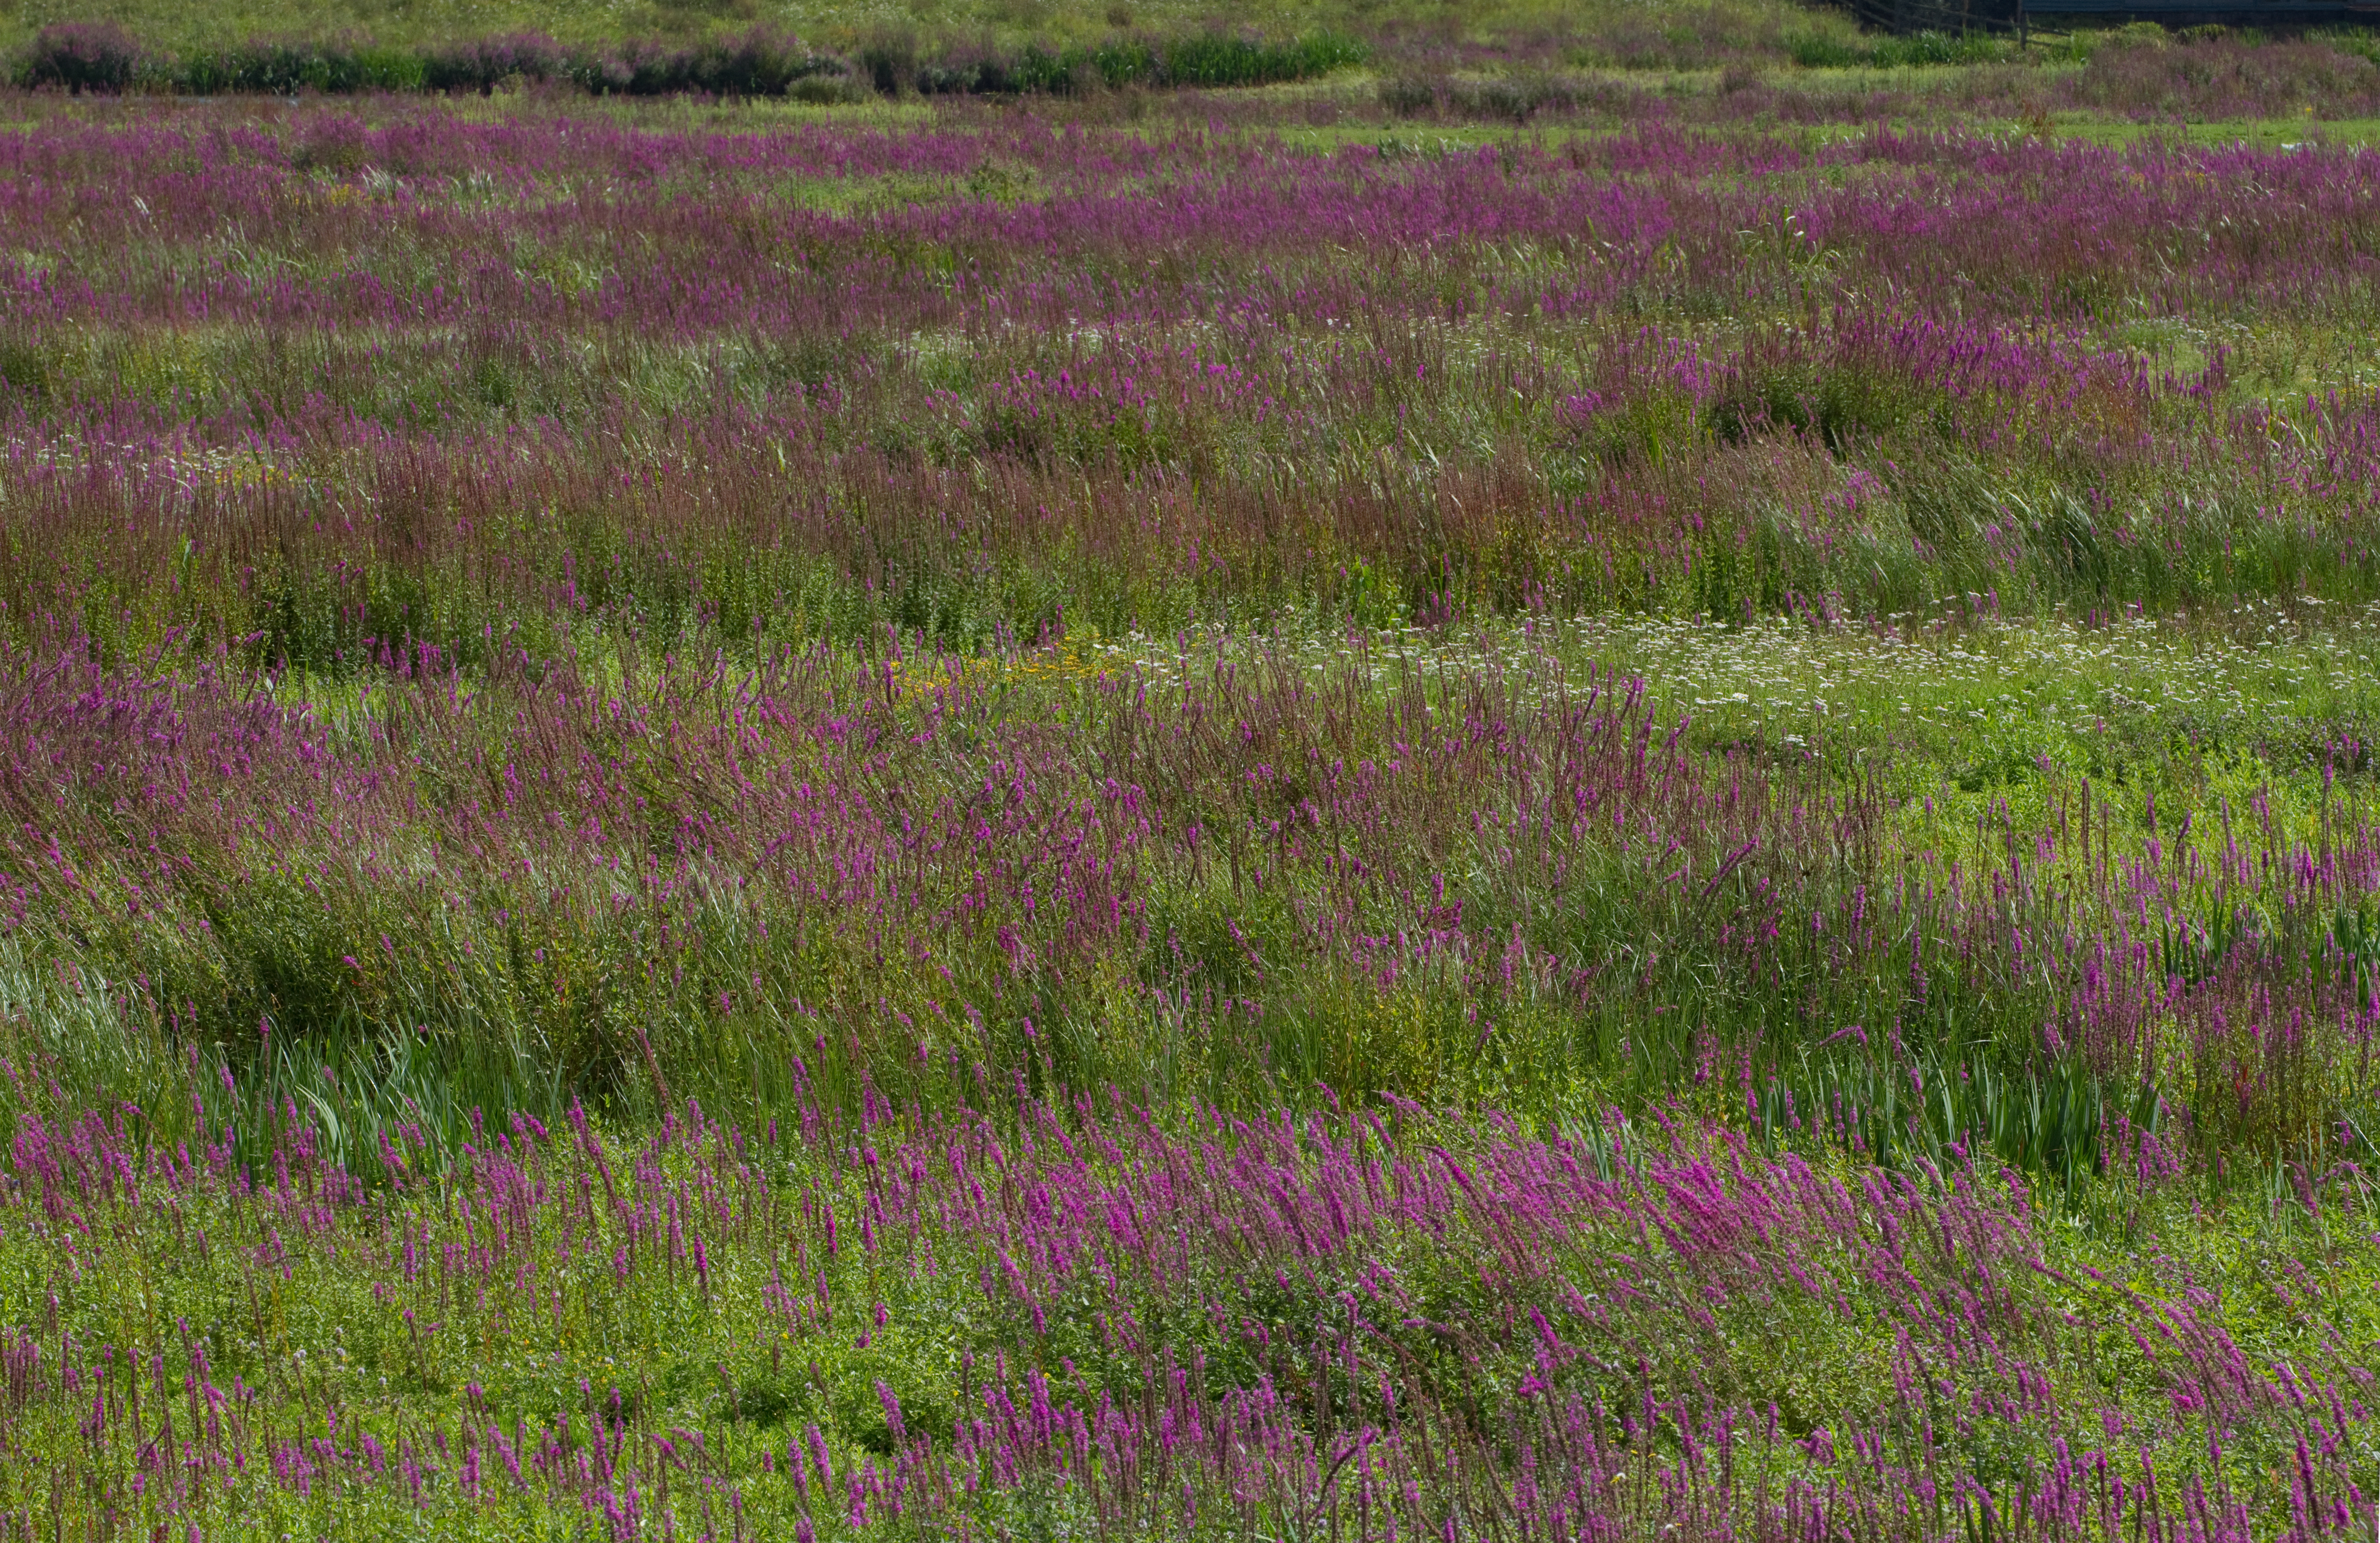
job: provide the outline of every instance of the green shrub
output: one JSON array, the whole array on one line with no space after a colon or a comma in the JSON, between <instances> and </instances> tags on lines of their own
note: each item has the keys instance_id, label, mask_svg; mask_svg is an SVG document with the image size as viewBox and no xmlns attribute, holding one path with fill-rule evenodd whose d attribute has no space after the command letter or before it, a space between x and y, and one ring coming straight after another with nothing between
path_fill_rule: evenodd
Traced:
<instances>
[{"instance_id":1,"label":"green shrub","mask_svg":"<svg viewBox=\"0 0 2380 1543\"><path fill-rule=\"evenodd\" d=\"M1855 67L1939 67L1989 63L2003 57L2007 45L1985 33L1959 34L1926 30L1910 36L1887 36L1849 42L1817 33L1791 34L1784 42L1788 56L1798 66L1814 68Z\"/></svg>"},{"instance_id":2,"label":"green shrub","mask_svg":"<svg viewBox=\"0 0 2380 1543\"><path fill-rule=\"evenodd\" d=\"M19 79L30 87L63 87L75 93L120 91L131 84L146 62L146 52L124 29L111 22L55 24L41 30L17 73Z\"/></svg>"},{"instance_id":3,"label":"green shrub","mask_svg":"<svg viewBox=\"0 0 2380 1543\"><path fill-rule=\"evenodd\" d=\"M1868 64L1874 58L1871 52L1834 38L1818 34L1795 34L1786 40L1786 50L1793 63L1803 67L1842 67Z\"/></svg>"}]
</instances>

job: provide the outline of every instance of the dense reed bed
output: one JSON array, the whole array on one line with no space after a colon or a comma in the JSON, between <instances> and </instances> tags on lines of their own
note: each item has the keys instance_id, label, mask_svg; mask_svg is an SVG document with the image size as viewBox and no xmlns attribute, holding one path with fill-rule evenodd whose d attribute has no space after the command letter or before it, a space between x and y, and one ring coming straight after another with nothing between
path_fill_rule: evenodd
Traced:
<instances>
[{"instance_id":1,"label":"dense reed bed","mask_svg":"<svg viewBox=\"0 0 2380 1543\"><path fill-rule=\"evenodd\" d=\"M415 1047L554 1116L569 1089L648 1108L674 1079L759 1115L806 1075L848 1103L866 1084L929 1106L1017 1075L1044 1088L1114 1086L1257 1106L1331 1088L1424 1100L1492 1093L1542 1109L1693 1097L1707 1114L1771 1135L1823 1113L1872 1157L1984 1138L2067 1183L2101 1166L2110 1129L2130 1122L2205 1152L2357 1158L2373 1069L2375 837L2352 743L2331 747L2330 775L2282 787L2183 789L2034 772L2023 819L2006 795L1959 796L1785 742L1700 747L1627 676L1569 674L1552 650L1448 671L1422 654L1302 667L1262 654L1115 662L1062 645L1000 662L898 651L865 660L828 650L589 671L567 661L459 674L419 648L335 705L276 700L288 676L243 677L227 661L171 681L53 657L14 676L7 907L23 1012L48 1022L93 992L168 1040L240 1065L294 1038L308 1096L343 1101L349 1160L403 1113ZM153 1107L159 1096L99 1033L86 1073Z\"/></svg>"},{"instance_id":2,"label":"dense reed bed","mask_svg":"<svg viewBox=\"0 0 2380 1543\"><path fill-rule=\"evenodd\" d=\"M729 116L675 129L536 109L493 120L392 105L374 124L329 109L64 115L12 140L10 290L1 345L18 529L42 533L0 577L17 635L62 604L121 658L190 625L307 665L408 636L451 649L596 606L671 634L705 621L739 648L756 616L860 640L892 622L962 650L1066 618L1115 633L1301 611L1368 622L1548 608L1885 614L1988 590L2005 606L2204 605L2258 594L2368 595L2371 395L2349 363L2366 301L2367 166L2354 152L2128 148L1881 132L1829 143L1656 129L1408 152L1404 140L1323 132L1312 145L1190 119L1147 128L1002 112L907 131ZM179 589L148 582L172 550Z\"/></svg>"},{"instance_id":3,"label":"dense reed bed","mask_svg":"<svg viewBox=\"0 0 2380 1543\"><path fill-rule=\"evenodd\" d=\"M0 1047L12 1082L0 1254L1 1535L821 1536L865 1528L972 1537L2361 1537L2379 1486L2370 1418L2380 857L2369 156L1869 127L1849 134L1665 121L1441 133L1321 93L835 108L500 99L329 104L30 102L0 147Z\"/></svg>"}]
</instances>

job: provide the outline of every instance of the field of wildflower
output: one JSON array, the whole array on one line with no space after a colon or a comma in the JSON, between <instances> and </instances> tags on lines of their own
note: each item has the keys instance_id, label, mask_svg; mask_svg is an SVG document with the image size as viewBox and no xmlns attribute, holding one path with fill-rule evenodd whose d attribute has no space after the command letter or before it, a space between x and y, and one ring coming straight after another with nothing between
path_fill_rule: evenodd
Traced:
<instances>
[{"instance_id":1,"label":"field of wildflower","mask_svg":"<svg viewBox=\"0 0 2380 1543\"><path fill-rule=\"evenodd\" d=\"M1695 68L1700 9L1650 32L1595 8L1569 41L1380 31L1361 62L1251 91L1169 84L927 93L915 73L808 94L630 96L510 74L481 93L0 92L0 1538L1570 1539L2365 1539L2380 1519L2380 67L2357 36L2052 35L2034 48L1867 39L1817 12L1770 11L1724 67Z\"/></svg>"}]
</instances>

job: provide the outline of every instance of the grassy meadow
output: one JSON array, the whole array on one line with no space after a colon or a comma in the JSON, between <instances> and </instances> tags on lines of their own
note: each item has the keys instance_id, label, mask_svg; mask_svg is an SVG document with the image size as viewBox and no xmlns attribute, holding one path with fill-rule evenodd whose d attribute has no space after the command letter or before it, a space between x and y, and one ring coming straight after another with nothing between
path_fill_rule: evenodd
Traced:
<instances>
[{"instance_id":1,"label":"grassy meadow","mask_svg":"<svg viewBox=\"0 0 2380 1543\"><path fill-rule=\"evenodd\" d=\"M16 0L0 41L30 60L53 23L116 23L144 52L109 89L8 91L0 116L0 1537L1909 1538L2360 1539L2380 1503L2380 765L2379 65L2367 37L2116 29L2007 41L1864 36L1837 14L1780 5L1177 5L88 6ZM457 90L181 91L192 62L253 44L397 60L533 31ZM1014 91L1016 61L1226 35L1351 45L1249 90L1083 71ZM725 58L763 28L779 90L642 94L602 59Z\"/></svg>"}]
</instances>

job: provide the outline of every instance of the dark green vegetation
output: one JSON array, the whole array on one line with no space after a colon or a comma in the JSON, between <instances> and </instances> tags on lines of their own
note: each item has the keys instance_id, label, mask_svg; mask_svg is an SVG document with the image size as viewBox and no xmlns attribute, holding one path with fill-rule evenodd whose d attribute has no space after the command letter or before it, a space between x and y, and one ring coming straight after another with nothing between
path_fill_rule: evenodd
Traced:
<instances>
[{"instance_id":1,"label":"dark green vegetation","mask_svg":"<svg viewBox=\"0 0 2380 1543\"><path fill-rule=\"evenodd\" d=\"M540 33L404 46L347 40L324 42L256 41L170 53L153 49L111 24L60 24L39 32L16 65L17 82L30 89L99 94L273 95L508 91L525 87L572 88L596 95L651 96L698 93L738 100L791 96L813 103L862 100L869 94L1081 94L1119 89L1245 87L1323 76L1366 56L1361 43L1327 32L1275 42L1216 31L1156 39L1122 35L1094 43L925 47L906 33L872 36L845 56L816 50L790 34L761 29L691 42L651 39L565 45Z\"/></svg>"},{"instance_id":2,"label":"dark green vegetation","mask_svg":"<svg viewBox=\"0 0 2380 1543\"><path fill-rule=\"evenodd\" d=\"M15 0L0 21L0 41L22 45L47 27L79 22L117 25L150 48L176 54L267 40L339 41L366 34L383 44L415 47L536 32L573 44L615 43L631 39L688 40L761 28L789 30L843 53L877 41L992 47L1012 52L1036 45L1053 53L1128 37L1260 36L1281 38L1327 32L1395 44L1401 40L1509 50L1516 44L1573 54L1592 48L1625 53L1628 62L1703 66L1707 51L1775 50L1785 36L1857 37L1848 20L1773 0L1735 0L1654 8L1604 1L1482 0L1459 6L1403 0L1269 0L1256 7L1216 5L1209 0L921 0L897 6L861 6L841 0L665 0L625 5L573 0L262 0L200 7L176 0Z\"/></svg>"}]
</instances>

